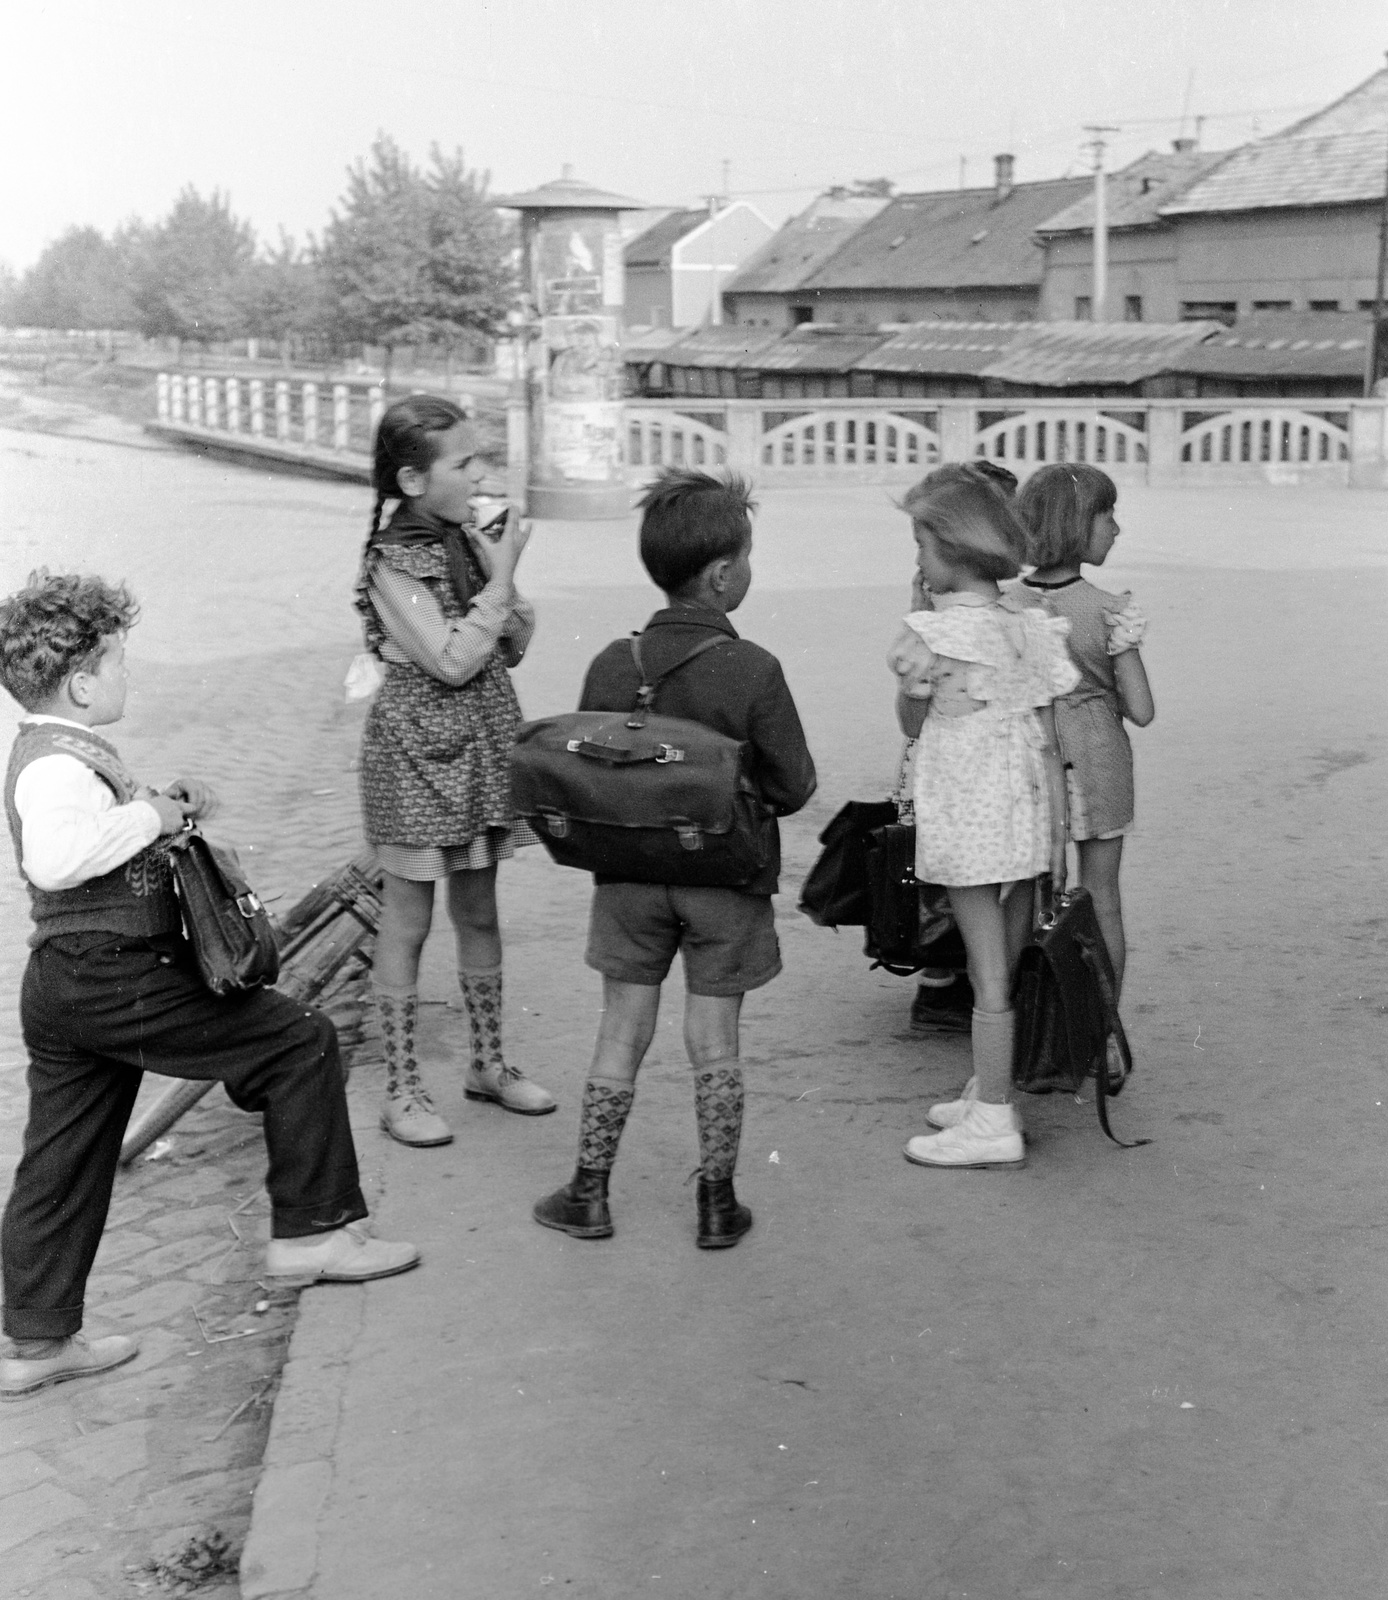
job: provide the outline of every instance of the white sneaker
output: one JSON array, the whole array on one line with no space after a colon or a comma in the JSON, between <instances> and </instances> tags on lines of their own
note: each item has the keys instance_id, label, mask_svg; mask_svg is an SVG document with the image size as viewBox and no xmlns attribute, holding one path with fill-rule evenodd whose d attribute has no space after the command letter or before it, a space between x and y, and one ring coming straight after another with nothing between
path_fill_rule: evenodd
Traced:
<instances>
[{"instance_id":1,"label":"white sneaker","mask_svg":"<svg viewBox=\"0 0 1388 1600\"><path fill-rule=\"evenodd\" d=\"M906 1158L913 1163L934 1167L975 1168L1019 1168L1025 1165L1026 1155L1019 1117L1014 1106L987 1103L974 1100L960 1123L937 1134L912 1138L905 1147Z\"/></svg>"},{"instance_id":2,"label":"white sneaker","mask_svg":"<svg viewBox=\"0 0 1388 1600\"><path fill-rule=\"evenodd\" d=\"M288 1286L306 1286L318 1282L363 1282L403 1272L419 1264L420 1252L413 1244L373 1239L358 1222L330 1232L297 1238L271 1239L267 1247L265 1276Z\"/></svg>"},{"instance_id":3,"label":"white sneaker","mask_svg":"<svg viewBox=\"0 0 1388 1600\"><path fill-rule=\"evenodd\" d=\"M958 1099L931 1105L925 1115L927 1123L936 1129L945 1130L956 1126L963 1120L969 1108L977 1098L977 1078L971 1075Z\"/></svg>"}]
</instances>

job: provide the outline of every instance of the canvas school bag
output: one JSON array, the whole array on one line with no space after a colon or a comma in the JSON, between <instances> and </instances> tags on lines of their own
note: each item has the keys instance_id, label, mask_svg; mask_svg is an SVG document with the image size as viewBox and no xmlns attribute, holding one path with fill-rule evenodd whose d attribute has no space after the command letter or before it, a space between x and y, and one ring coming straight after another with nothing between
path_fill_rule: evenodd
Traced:
<instances>
[{"instance_id":1,"label":"canvas school bag","mask_svg":"<svg viewBox=\"0 0 1388 1600\"><path fill-rule=\"evenodd\" d=\"M690 886L738 887L751 881L769 861L774 820L748 775L750 746L692 720L659 715L652 709L657 690L666 678L724 640L722 636L704 641L654 679L646 675L637 634L630 643L640 686L631 712L573 712L523 723L518 730L511 760L513 806L528 820L556 862L619 880Z\"/></svg>"}]
</instances>

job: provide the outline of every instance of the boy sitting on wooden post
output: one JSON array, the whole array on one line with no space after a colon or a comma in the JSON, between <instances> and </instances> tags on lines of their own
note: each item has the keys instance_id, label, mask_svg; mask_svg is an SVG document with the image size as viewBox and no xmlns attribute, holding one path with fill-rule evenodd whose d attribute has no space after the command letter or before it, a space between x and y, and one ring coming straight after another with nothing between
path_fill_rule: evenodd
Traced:
<instances>
[{"instance_id":1,"label":"boy sitting on wooden post","mask_svg":"<svg viewBox=\"0 0 1388 1600\"><path fill-rule=\"evenodd\" d=\"M415 1246L372 1239L358 1226L365 1218L335 1030L323 1014L266 989L217 997L201 982L185 938L164 840L216 803L204 784L182 779L160 793L137 784L110 743L92 730L120 720L126 700L125 636L138 614L130 591L92 576L38 574L0 605L0 684L25 708L4 784L5 811L35 920L20 1002L31 1098L24 1147L0 1231L4 1295L0 1399L18 1399L58 1382L110 1370L139 1353L134 1339L116 1335L87 1342L82 1336L85 1286L106 1220L123 1135L145 1068L170 1077L220 1080L240 1109L264 1113L272 1223L265 1277L286 1284L373 1279L405 1270L420 1260Z\"/></svg>"}]
</instances>

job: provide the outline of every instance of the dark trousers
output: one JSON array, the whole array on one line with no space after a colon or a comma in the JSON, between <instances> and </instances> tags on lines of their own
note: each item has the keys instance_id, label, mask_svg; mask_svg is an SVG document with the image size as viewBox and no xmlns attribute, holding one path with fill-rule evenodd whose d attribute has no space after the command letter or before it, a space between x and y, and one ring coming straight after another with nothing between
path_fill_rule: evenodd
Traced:
<instances>
[{"instance_id":1,"label":"dark trousers","mask_svg":"<svg viewBox=\"0 0 1388 1600\"><path fill-rule=\"evenodd\" d=\"M238 1108L263 1114L274 1237L291 1238L329 1231L368 1215L359 1184L335 1028L321 1013L269 990L217 998L201 982L182 938L137 939L100 932L53 938L31 954L21 990L21 1019L29 1058L30 1108L22 1155L0 1229L5 1334L18 1338L60 1338L81 1329L85 1286L104 1228L122 1141L144 1069L176 1078L221 1081Z\"/></svg>"}]
</instances>

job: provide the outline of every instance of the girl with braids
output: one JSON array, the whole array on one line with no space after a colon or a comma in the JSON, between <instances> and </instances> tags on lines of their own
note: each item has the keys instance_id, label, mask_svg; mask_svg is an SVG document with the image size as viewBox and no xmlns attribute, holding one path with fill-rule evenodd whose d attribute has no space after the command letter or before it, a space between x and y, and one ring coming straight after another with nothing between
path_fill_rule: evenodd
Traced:
<instances>
[{"instance_id":1,"label":"girl with braids","mask_svg":"<svg viewBox=\"0 0 1388 1600\"><path fill-rule=\"evenodd\" d=\"M519 663L534 631L534 609L514 590L514 572L531 531L512 508L495 543L476 531L472 503L486 470L465 412L446 399L419 394L387 409L376 434L373 473L376 501L356 593L368 647L384 664L384 682L368 714L363 737L361 784L365 831L384 871L383 907L372 974L385 1052L388 1085L380 1123L394 1139L415 1146L442 1145L453 1137L421 1081L415 1050L418 966L432 920L436 884L443 882L456 941L458 977L470 1022L471 1058L464 1080L465 1095L532 1116L555 1110L554 1098L506 1062L501 1047L502 959L495 889L497 863L534 837L510 808L509 755L520 713L508 670ZM382 514L391 500L397 507L383 528Z\"/></svg>"}]
</instances>

